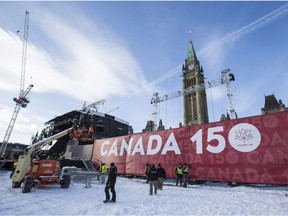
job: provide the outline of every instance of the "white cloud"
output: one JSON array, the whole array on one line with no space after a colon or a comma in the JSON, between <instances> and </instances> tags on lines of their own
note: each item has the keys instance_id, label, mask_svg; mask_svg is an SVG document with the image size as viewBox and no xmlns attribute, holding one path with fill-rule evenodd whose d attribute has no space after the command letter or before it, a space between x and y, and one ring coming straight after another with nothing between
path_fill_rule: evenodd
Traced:
<instances>
[{"instance_id":1,"label":"white cloud","mask_svg":"<svg viewBox=\"0 0 288 216\"><path fill-rule=\"evenodd\" d=\"M86 34L80 30L68 25L58 18L50 14L45 14L41 20L41 26L46 35L57 45L61 53L66 53L61 58L53 61L57 68L61 68L61 71L57 70L58 79L53 78L53 82L45 80L47 86L49 84L55 88L59 86L62 92L82 101L85 94L85 99L90 100L97 98L108 97L112 95L123 96L127 95L130 91L137 93L139 88L145 84L146 82L141 70L135 58L131 55L127 49L120 44L117 44L118 40L110 37L104 38L105 34L109 34L111 32L99 32L96 27L90 28L90 34ZM54 65L50 63L49 65ZM41 78L43 83L43 78Z\"/></svg>"},{"instance_id":2,"label":"white cloud","mask_svg":"<svg viewBox=\"0 0 288 216\"><path fill-rule=\"evenodd\" d=\"M21 50L22 48L20 39L14 34L10 32L4 30L0 28L0 59L1 57L0 66L0 72L1 76L0 85L0 90L2 91L6 91L15 92L17 88L19 90L20 81L21 67Z\"/></svg>"}]
</instances>

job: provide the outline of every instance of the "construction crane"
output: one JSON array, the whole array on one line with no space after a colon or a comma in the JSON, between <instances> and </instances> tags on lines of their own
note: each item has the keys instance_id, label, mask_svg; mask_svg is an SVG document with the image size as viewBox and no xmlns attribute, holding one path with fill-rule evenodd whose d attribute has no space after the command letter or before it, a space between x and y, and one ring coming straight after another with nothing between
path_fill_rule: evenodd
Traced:
<instances>
[{"instance_id":1,"label":"construction crane","mask_svg":"<svg viewBox=\"0 0 288 216\"><path fill-rule=\"evenodd\" d=\"M236 119L237 117L237 116L236 112L234 108L233 97L231 85L231 81L235 81L235 76L231 73L229 68L222 71L222 76L223 84L225 83L226 85L228 101L228 107L231 119Z\"/></svg>"},{"instance_id":2,"label":"construction crane","mask_svg":"<svg viewBox=\"0 0 288 216\"><path fill-rule=\"evenodd\" d=\"M86 102L83 104L82 109L81 111L86 113L89 112L93 107L97 112L98 110L98 105L102 104L103 105L106 101L106 99L102 99L100 100L88 105L86 105Z\"/></svg>"},{"instance_id":3,"label":"construction crane","mask_svg":"<svg viewBox=\"0 0 288 216\"><path fill-rule=\"evenodd\" d=\"M29 12L25 10L24 34L23 39L22 60L21 69L20 90L19 96L20 97L12 99L16 102L16 106L15 108L11 119L4 137L0 150L0 159L4 156L7 145L11 134L19 112L21 107L26 108L28 103L30 102L28 96L30 92L33 87L33 84L30 84L28 88L24 91L25 79L26 60L27 46L28 39L29 21Z\"/></svg>"},{"instance_id":4,"label":"construction crane","mask_svg":"<svg viewBox=\"0 0 288 216\"><path fill-rule=\"evenodd\" d=\"M231 81L235 81L235 76L231 73L229 67L228 69L222 70L221 78L210 81L196 85L187 88L183 90L160 96L158 92L154 93L150 103L154 105L153 117L154 127L154 131L156 130L157 126L157 104L161 102L190 94L190 93L202 91L206 89L210 88L224 84L226 84L228 100L228 105L231 118L231 119L235 119L236 117L236 113L234 109L233 100L233 96L230 83Z\"/></svg>"},{"instance_id":5,"label":"construction crane","mask_svg":"<svg viewBox=\"0 0 288 216\"><path fill-rule=\"evenodd\" d=\"M84 117L84 114L86 114L90 113L92 109L95 109L97 113L98 111L98 105L102 104L103 105L106 101L106 99L102 99L100 100L88 105L86 105L86 101L83 105L81 111L80 109L81 114L79 119L79 123L78 123L79 125L82 121Z\"/></svg>"}]
</instances>

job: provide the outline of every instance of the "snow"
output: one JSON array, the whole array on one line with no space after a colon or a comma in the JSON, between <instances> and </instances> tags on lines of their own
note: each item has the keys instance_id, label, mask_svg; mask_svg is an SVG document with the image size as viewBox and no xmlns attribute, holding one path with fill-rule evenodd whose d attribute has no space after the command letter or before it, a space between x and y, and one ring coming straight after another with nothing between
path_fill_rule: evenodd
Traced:
<instances>
[{"instance_id":1,"label":"snow","mask_svg":"<svg viewBox=\"0 0 288 216\"><path fill-rule=\"evenodd\" d=\"M216 183L208 182L204 184L194 185L189 184L187 188L179 187L175 187L175 181L171 179L165 181L162 191L158 191L157 195L149 196L149 186L144 179L117 177L116 187L117 199L117 203L112 203L104 204L105 195L104 190L105 185L100 183L95 179L93 179L91 188L85 188L84 182L72 182L68 189L61 189L60 185L54 185L38 187L34 187L30 193L23 193L21 188L12 189L11 185L10 172L6 171L0 171L0 215L288 215L288 196L284 195L288 192L286 187L262 187L264 186L252 187L244 186L230 187L223 183Z\"/></svg>"}]
</instances>

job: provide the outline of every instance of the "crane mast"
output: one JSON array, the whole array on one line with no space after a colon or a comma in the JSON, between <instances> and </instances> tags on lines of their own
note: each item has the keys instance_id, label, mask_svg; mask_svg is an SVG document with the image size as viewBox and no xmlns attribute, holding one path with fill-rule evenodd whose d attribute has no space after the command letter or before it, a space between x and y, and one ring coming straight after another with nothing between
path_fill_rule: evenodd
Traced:
<instances>
[{"instance_id":1,"label":"crane mast","mask_svg":"<svg viewBox=\"0 0 288 216\"><path fill-rule=\"evenodd\" d=\"M23 39L22 55L21 68L20 91L19 96L20 97L22 93L23 94L25 82L25 77L26 63L27 45L28 40L29 22L29 12L27 11L25 11L24 32Z\"/></svg>"},{"instance_id":2,"label":"crane mast","mask_svg":"<svg viewBox=\"0 0 288 216\"><path fill-rule=\"evenodd\" d=\"M189 87L183 90L160 96L157 92L153 94L153 96L151 100L151 104L153 104L154 108L153 107L153 112L154 132L157 128L157 104L161 102L190 94L194 92L199 92L204 90L210 88L224 84L226 84L228 100L228 105L232 120L233 119L235 119L236 115L233 104L233 96L230 84L231 81L235 81L235 76L231 73L229 68L222 71L221 78L220 78L210 81Z\"/></svg>"},{"instance_id":3,"label":"crane mast","mask_svg":"<svg viewBox=\"0 0 288 216\"><path fill-rule=\"evenodd\" d=\"M16 105L11 119L4 137L0 150L0 159L4 156L6 148L16 120L21 107L26 108L28 103L30 102L28 98L28 95L32 88L33 88L33 84L30 84L28 88L24 91L25 79L26 60L27 46L28 37L29 23L29 12L25 10L24 34L23 39L22 58L21 69L20 90L19 96L20 97L12 99L16 102Z\"/></svg>"},{"instance_id":4,"label":"crane mast","mask_svg":"<svg viewBox=\"0 0 288 216\"><path fill-rule=\"evenodd\" d=\"M233 97L231 85L231 81L235 81L235 79L234 75L230 73L230 69L226 69L222 71L222 76L223 84L225 83L226 85L228 101L228 107L231 119L236 119L237 117L236 110L235 112L233 101Z\"/></svg>"}]
</instances>

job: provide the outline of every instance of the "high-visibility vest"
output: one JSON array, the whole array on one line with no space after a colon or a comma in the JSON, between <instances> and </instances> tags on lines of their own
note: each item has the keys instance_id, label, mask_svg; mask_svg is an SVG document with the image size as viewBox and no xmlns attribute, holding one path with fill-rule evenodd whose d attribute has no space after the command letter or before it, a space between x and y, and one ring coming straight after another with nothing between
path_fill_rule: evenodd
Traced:
<instances>
[{"instance_id":1,"label":"high-visibility vest","mask_svg":"<svg viewBox=\"0 0 288 216\"><path fill-rule=\"evenodd\" d=\"M13 166L15 169L17 165L17 161L16 160L13 164Z\"/></svg>"},{"instance_id":2,"label":"high-visibility vest","mask_svg":"<svg viewBox=\"0 0 288 216\"><path fill-rule=\"evenodd\" d=\"M108 169L108 166L105 164L101 166L101 173L107 173Z\"/></svg>"},{"instance_id":3,"label":"high-visibility vest","mask_svg":"<svg viewBox=\"0 0 288 216\"><path fill-rule=\"evenodd\" d=\"M146 166L145 171L145 175L148 175L150 168L149 166Z\"/></svg>"},{"instance_id":4,"label":"high-visibility vest","mask_svg":"<svg viewBox=\"0 0 288 216\"><path fill-rule=\"evenodd\" d=\"M185 173L188 173L189 172L189 168L185 166L183 169L184 174Z\"/></svg>"},{"instance_id":5,"label":"high-visibility vest","mask_svg":"<svg viewBox=\"0 0 288 216\"><path fill-rule=\"evenodd\" d=\"M182 168L178 167L177 168L177 174L183 174L183 172Z\"/></svg>"}]
</instances>

